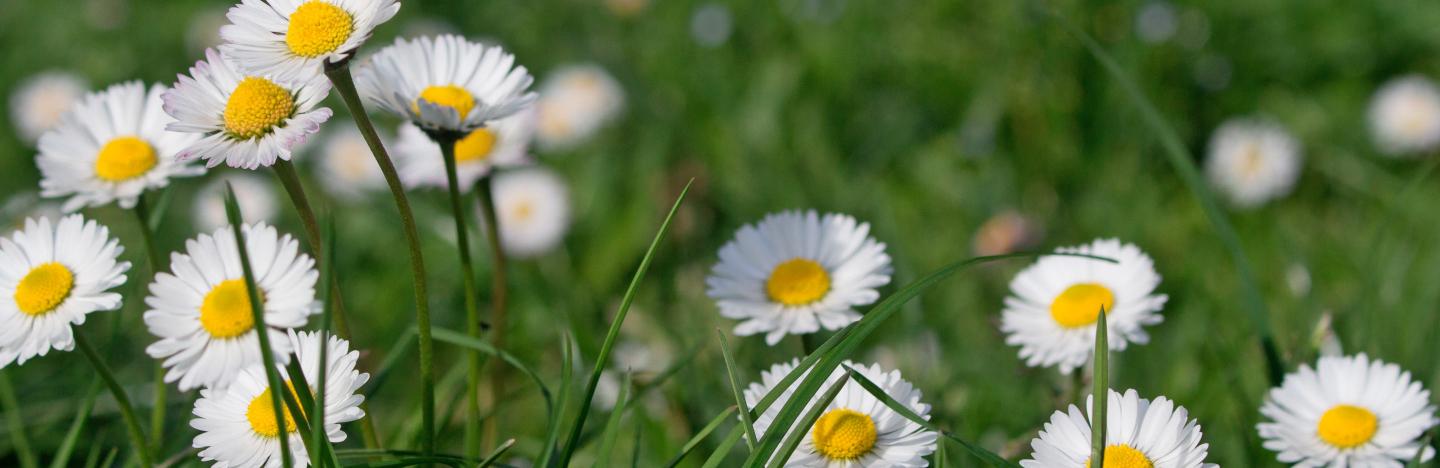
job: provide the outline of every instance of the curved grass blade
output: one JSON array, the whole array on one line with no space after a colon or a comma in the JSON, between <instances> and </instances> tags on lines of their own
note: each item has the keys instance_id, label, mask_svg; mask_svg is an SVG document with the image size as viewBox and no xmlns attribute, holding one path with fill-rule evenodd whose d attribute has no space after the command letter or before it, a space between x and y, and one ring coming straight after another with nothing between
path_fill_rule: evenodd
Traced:
<instances>
[{"instance_id":1,"label":"curved grass blade","mask_svg":"<svg viewBox=\"0 0 1440 468\"><path fill-rule=\"evenodd\" d=\"M849 381L849 375L844 375L837 380L803 417L796 426L804 430L794 430L787 435L776 456L772 458L768 466L772 468L783 467L802 441L811 432L807 429L813 426L829 405Z\"/></svg>"},{"instance_id":2,"label":"curved grass blade","mask_svg":"<svg viewBox=\"0 0 1440 468\"><path fill-rule=\"evenodd\" d=\"M716 332L719 340L730 386L738 408L742 426L745 432L747 445L752 451L758 438L754 431L753 422L741 390L739 378L733 358L730 352L724 332L717 328Z\"/></svg>"},{"instance_id":3,"label":"curved grass blade","mask_svg":"<svg viewBox=\"0 0 1440 468\"><path fill-rule=\"evenodd\" d=\"M437 327L432 329L432 337L436 340L476 350L497 357L526 374L532 379L541 392L546 404L547 414L553 410L553 401L551 392L535 370L522 362L514 356L502 350L498 349L486 342L464 333Z\"/></svg>"},{"instance_id":4,"label":"curved grass blade","mask_svg":"<svg viewBox=\"0 0 1440 468\"><path fill-rule=\"evenodd\" d=\"M844 366L849 377L869 393L901 416L927 429L941 434L946 438L953 440L960 444L970 453L993 467L1006 468L1019 468L1018 464L1013 463L994 453L975 445L941 429L932 422L916 413L912 410L892 397L867 377L849 366ZM936 458L938 467L943 456L942 449L944 444L942 439L937 445Z\"/></svg>"},{"instance_id":5,"label":"curved grass blade","mask_svg":"<svg viewBox=\"0 0 1440 468\"><path fill-rule=\"evenodd\" d=\"M696 448L705 439L721 425L729 419L737 410L736 406L731 406L714 418L708 423L698 432L683 444L680 453L666 464L666 468L672 468L676 466Z\"/></svg>"},{"instance_id":6,"label":"curved grass blade","mask_svg":"<svg viewBox=\"0 0 1440 468\"><path fill-rule=\"evenodd\" d=\"M103 384L99 378L93 380L82 401L61 444L57 450L49 467L54 468L63 468L69 466L69 460L88 419L93 411L94 405Z\"/></svg>"},{"instance_id":7,"label":"curved grass blade","mask_svg":"<svg viewBox=\"0 0 1440 468\"><path fill-rule=\"evenodd\" d=\"M613 408L604 429L600 447L596 457L596 467L605 468L609 467L615 445L618 439L620 424L626 411L631 385L632 374L627 371L620 388Z\"/></svg>"},{"instance_id":8,"label":"curved grass blade","mask_svg":"<svg viewBox=\"0 0 1440 468\"><path fill-rule=\"evenodd\" d=\"M495 464L498 460L503 455L516 444L516 440L512 438L503 442L480 462L477 466L477 468L484 468Z\"/></svg>"},{"instance_id":9,"label":"curved grass blade","mask_svg":"<svg viewBox=\"0 0 1440 468\"><path fill-rule=\"evenodd\" d=\"M1107 411L1109 390L1108 379L1108 356L1109 352L1108 339L1107 311L1102 306L1097 316L1093 360L1093 380L1091 426L1092 438L1091 443L1093 467L1103 468L1108 426L1107 421Z\"/></svg>"},{"instance_id":10,"label":"curved grass blade","mask_svg":"<svg viewBox=\"0 0 1440 468\"><path fill-rule=\"evenodd\" d=\"M28 440L27 433L19 404L9 375L10 369L0 369L0 403L3 403L5 411L5 419L13 448L21 468L38 468L37 458Z\"/></svg>"},{"instance_id":11,"label":"curved grass blade","mask_svg":"<svg viewBox=\"0 0 1440 468\"><path fill-rule=\"evenodd\" d=\"M573 351L571 347L571 336L562 332L561 338L562 346L562 372L558 400L560 405L559 409L550 416L549 425L541 455L536 464L539 467L551 467L550 461L558 449L557 443L561 429L560 421L569 406L569 397L573 379Z\"/></svg>"}]
</instances>

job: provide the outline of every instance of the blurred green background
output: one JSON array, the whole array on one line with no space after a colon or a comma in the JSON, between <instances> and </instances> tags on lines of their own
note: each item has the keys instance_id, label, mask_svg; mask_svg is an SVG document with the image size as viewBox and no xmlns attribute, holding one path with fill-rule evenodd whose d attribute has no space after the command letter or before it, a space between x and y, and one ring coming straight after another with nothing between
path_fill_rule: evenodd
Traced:
<instances>
[{"instance_id":1,"label":"blurred green background","mask_svg":"<svg viewBox=\"0 0 1440 468\"><path fill-rule=\"evenodd\" d=\"M595 63L612 73L627 94L624 115L580 146L536 155L570 183L575 220L561 250L514 263L511 347L553 384L559 381L561 334L572 334L587 370L624 287L670 202L688 178L696 182L623 330L622 356L647 394L624 423L616 460L651 467L669 460L698 428L733 403L713 330L733 328L705 295L704 280L719 248L741 226L780 209L808 208L849 213L869 223L895 261L895 280L885 294L946 263L973 255L977 229L992 216L1013 212L1030 220L1029 246L1045 249L1113 236L1136 244L1153 256L1169 301L1150 341L1113 357L1114 386L1173 398L1199 419L1211 449L1209 461L1231 466L1278 466L1256 435L1257 410L1268 386L1233 265L1204 216L1130 103L1080 43L1024 1L751 0L709 3L680 0L506 1L408 0L361 53L372 52L396 36L450 31L503 44L541 80L565 63ZM1397 75L1440 75L1440 5L1432 1L1218 0L1203 2L1045 2L1098 39L1138 82L1197 156L1213 129L1226 118L1261 114L1286 126L1304 145L1305 166L1293 194L1254 210L1227 210L1256 269L1279 345L1290 366L1314 360L1316 323L1328 313L1343 348L1400 364L1433 390L1440 382L1436 308L1440 303L1440 226L1433 213L1440 186L1430 175L1436 160L1379 158L1366 130L1365 109L1376 86ZM899 369L923 391L937 423L1015 460L1029 455L1029 440L1052 412L1068 404L1070 381L1052 370L1026 368L998 330L998 315L1019 259L965 272L915 300L871 338L861 358ZM231 1L0 0L0 96L34 73L55 69L83 75L94 89L132 79L169 84L198 59ZM362 369L376 369L413 322L408 271L393 207L383 192L349 203L325 197L308 151L298 157L312 194L338 216L339 266ZM57 353L4 371L15 387L24 426L37 452L52 453L93 374L74 353ZM431 189L413 195L424 225L437 326L464 330L445 194ZM150 404L151 361L142 352L151 339L141 324L143 285L131 283L110 354L140 407ZM33 147L18 138L8 114L0 117L0 198L13 201L6 225L33 209L38 180ZM410 446L416 423L417 388L411 365L401 365L370 398L373 418L388 446ZM499 412L501 436L518 438L514 456L532 458L544 438L543 407L533 385L515 373ZM159 242L171 251L196 234L190 204L202 181L176 181ZM730 337L745 380L800 353L798 340L767 348L760 337ZM77 459L127 444L112 401L103 395ZM165 455L190 463L189 395L172 389ZM138 231L128 213L110 206L85 212L115 229L140 277L145 271ZM459 412L461 352L439 344L442 411ZM282 228L297 234L301 226L274 183ZM440 431L443 448L458 452L461 428L457 418ZM344 108L332 97L333 127L349 124ZM951 446L951 463L978 467L977 462ZM645 387L673 363L679 372L653 388ZM0 437L0 463L11 464L9 438ZM90 334L104 331L102 316L91 316ZM576 463L594 463L591 442ZM603 426L603 408L589 420L593 430ZM489 283L482 256L479 282ZM698 449L708 455L719 436Z\"/></svg>"}]
</instances>

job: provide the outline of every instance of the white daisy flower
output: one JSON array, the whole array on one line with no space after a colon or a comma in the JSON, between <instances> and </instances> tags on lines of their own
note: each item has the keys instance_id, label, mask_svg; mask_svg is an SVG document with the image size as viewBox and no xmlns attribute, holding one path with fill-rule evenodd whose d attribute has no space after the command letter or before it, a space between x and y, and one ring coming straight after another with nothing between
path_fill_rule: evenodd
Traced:
<instances>
[{"instance_id":1,"label":"white daisy flower","mask_svg":"<svg viewBox=\"0 0 1440 468\"><path fill-rule=\"evenodd\" d=\"M176 154L198 139L195 135L166 131L166 124L172 120L162 109L161 95L166 89L157 84L147 89L139 80L112 86L103 91L88 96L63 117L59 125L40 138L37 165L42 174L42 197L69 197L62 207L67 211L117 202L122 208L132 208L145 190L165 187L172 177L196 176L205 172L203 168L177 160Z\"/></svg>"},{"instance_id":2,"label":"white daisy flower","mask_svg":"<svg viewBox=\"0 0 1440 468\"><path fill-rule=\"evenodd\" d=\"M56 125L70 108L81 101L88 91L88 86L84 80L75 74L63 71L46 71L27 78L18 85L10 96L10 116L19 136L27 143L36 141L48 130Z\"/></svg>"},{"instance_id":3,"label":"white daisy flower","mask_svg":"<svg viewBox=\"0 0 1440 468\"><path fill-rule=\"evenodd\" d=\"M1011 295L1006 298L1001 329L1008 334L1006 344L1021 346L1019 355L1032 367L1058 366L1062 373L1068 374L1088 361L1094 350L1094 326L1102 306L1107 313L1110 350L1123 351L1131 342L1142 344L1148 342L1148 336L1142 327L1160 323L1164 318L1159 314L1168 297L1154 292L1161 279L1155 270L1151 258L1135 246L1112 239L1100 239L1087 245L1057 248L1056 253L1084 254L1112 259L1119 263L1076 256L1046 256L1017 274L1010 284Z\"/></svg>"},{"instance_id":4,"label":"white daisy flower","mask_svg":"<svg viewBox=\"0 0 1440 468\"><path fill-rule=\"evenodd\" d=\"M1219 468L1216 464L1203 462L1208 454L1208 444L1202 442L1203 435L1197 420L1189 418L1187 410L1162 396L1153 401L1139 397L1135 390L1127 390L1122 394L1110 389L1108 393L1104 466L1108 468ZM1031 443L1033 451L1031 458L1020 462L1023 468L1089 468L1092 451L1091 419L1072 404L1067 412L1057 411ZM1094 398L1092 394L1087 400L1085 413L1091 413Z\"/></svg>"},{"instance_id":5,"label":"white daisy flower","mask_svg":"<svg viewBox=\"0 0 1440 468\"><path fill-rule=\"evenodd\" d=\"M212 231L228 226L229 222L225 210L224 194L227 183L232 187L236 195L236 200L246 219L263 222L272 222L279 215L280 203L269 178L245 172L223 172L197 191L192 208L192 218L199 231Z\"/></svg>"},{"instance_id":6,"label":"white daisy flower","mask_svg":"<svg viewBox=\"0 0 1440 468\"><path fill-rule=\"evenodd\" d=\"M891 259L885 252L885 245L869 236L870 226L847 215L831 213L821 216L815 210L779 212L768 215L757 224L744 226L719 252L719 261L707 279L708 295L718 303L722 317L743 320L733 331L742 337L765 332L767 344L775 345L787 334L801 335L815 332L822 328L835 331L861 318L855 307L871 304L879 298L878 288L890 283Z\"/></svg>"},{"instance_id":7,"label":"white daisy flower","mask_svg":"<svg viewBox=\"0 0 1440 468\"><path fill-rule=\"evenodd\" d=\"M938 435L894 411L852 379L847 381L813 426L801 429L792 424L790 431L803 430L808 433L786 462L786 467L822 467L843 468L856 466L915 467L929 466L924 458L935 451ZM880 387L890 397L928 421L930 405L923 403L921 391L902 378L898 370L885 371L878 365L863 366L847 361L828 377L820 392L827 390L845 374L845 366L850 366ZM760 382L752 383L742 392L749 408L753 407L799 364L797 359L787 363L778 363L762 373ZM804 377L803 373L762 413L754 420L754 428L757 436L763 437ZM804 412L808 412L816 401L807 402Z\"/></svg>"},{"instance_id":8,"label":"white daisy flower","mask_svg":"<svg viewBox=\"0 0 1440 468\"><path fill-rule=\"evenodd\" d=\"M492 188L502 247L509 255L518 258L531 257L550 251L560 243L568 230L571 219L571 208L568 188L564 180L556 173L543 167L528 167L521 169L497 173L494 179ZM477 218L483 222L484 217L477 214Z\"/></svg>"},{"instance_id":9,"label":"white daisy flower","mask_svg":"<svg viewBox=\"0 0 1440 468\"><path fill-rule=\"evenodd\" d=\"M173 253L170 272L158 273L151 285L144 320L151 333L160 339L145 349L151 357L164 360L166 382L178 382L181 391L202 387L227 387L241 369L261 363L261 352L235 240L228 226L187 241L185 254ZM314 295L318 276L313 259L299 251L299 243L289 235L281 236L276 229L263 223L242 226L255 279L263 304L266 328L276 356L286 363L291 348L283 330L303 326L309 316L320 310Z\"/></svg>"},{"instance_id":10,"label":"white daisy flower","mask_svg":"<svg viewBox=\"0 0 1440 468\"><path fill-rule=\"evenodd\" d=\"M273 76L283 80L309 80L323 77L323 68L326 62L342 62L370 37L375 27L389 20L398 12L400 5L397 0L243 0L240 4L231 8L226 15L232 23L220 28L220 35L226 42L221 48L222 52L248 73Z\"/></svg>"},{"instance_id":11,"label":"white daisy flower","mask_svg":"<svg viewBox=\"0 0 1440 468\"><path fill-rule=\"evenodd\" d=\"M51 349L66 351L73 350L72 326L82 325L91 312L118 310L121 304L121 294L107 291L124 283L131 263L118 261L123 248L104 226L75 214L63 218L53 226L48 218L27 219L23 230L15 232L10 238L0 238L0 298L7 299L0 302L0 369L13 363L22 364L33 357L46 355Z\"/></svg>"},{"instance_id":12,"label":"white daisy flower","mask_svg":"<svg viewBox=\"0 0 1440 468\"><path fill-rule=\"evenodd\" d=\"M402 38L374 55L357 72L357 86L366 98L382 108L427 130L441 130L467 133L490 122L513 115L535 101L535 93L527 91L533 80L524 66L515 65L515 57L498 46L487 47L455 35L443 35L434 38L424 37L413 40Z\"/></svg>"},{"instance_id":13,"label":"white daisy flower","mask_svg":"<svg viewBox=\"0 0 1440 468\"><path fill-rule=\"evenodd\" d=\"M223 162L232 167L250 169L272 166L277 159L290 160L293 149L313 135L332 114L330 109L318 106L328 93L331 86L322 75L306 81L277 81L265 76L247 75L240 73L229 60L223 58L213 48L206 52L206 59L191 67L189 76L181 75L175 87L164 94L164 110L177 120L167 127L172 131L203 134L203 138L192 144L180 153L180 159L198 157L206 160L210 168Z\"/></svg>"},{"instance_id":14,"label":"white daisy flower","mask_svg":"<svg viewBox=\"0 0 1440 468\"><path fill-rule=\"evenodd\" d=\"M1435 406L1430 403L1430 392L1397 365L1369 359L1364 353L1351 357L1328 356L1320 358L1315 369L1303 364L1299 370L1286 376L1281 386L1271 390L1260 411L1268 420L1256 426L1266 448L1278 453L1279 461L1303 468L1320 467L1403 467L1423 447L1423 459L1429 461L1433 456L1433 450L1418 441L1425 432L1436 424Z\"/></svg>"},{"instance_id":15,"label":"white daisy flower","mask_svg":"<svg viewBox=\"0 0 1440 468\"><path fill-rule=\"evenodd\" d=\"M347 123L339 126L327 135L320 149L319 168L319 180L329 193L344 200L354 201L373 191L382 190L386 187L383 175L373 158L370 148L355 125Z\"/></svg>"},{"instance_id":16,"label":"white daisy flower","mask_svg":"<svg viewBox=\"0 0 1440 468\"><path fill-rule=\"evenodd\" d=\"M217 467L275 467L281 464L279 437L282 425L274 410L272 396L263 368L256 366L240 371L234 383L226 389L207 388L201 390L201 398L196 402L191 426L200 431L192 443L203 461L214 461ZM326 393L324 397L324 422L328 440L333 443L343 442L347 437L340 424L362 419L366 413L359 407L365 397L357 392L370 376L355 369L359 353L350 349L346 340L330 335L326 352ZM294 348L311 395L318 400L321 339L316 332L288 333L288 346ZM308 455L293 416L287 407L282 412L284 429L295 466L308 466ZM296 391L285 369L279 368L281 376L290 392Z\"/></svg>"},{"instance_id":17,"label":"white daisy flower","mask_svg":"<svg viewBox=\"0 0 1440 468\"><path fill-rule=\"evenodd\" d=\"M625 94L617 81L601 67L591 64L578 64L559 67L543 82L537 107L539 112L538 141L542 147L551 150L562 150L574 147L594 135L599 129L619 115L625 104Z\"/></svg>"},{"instance_id":18,"label":"white daisy flower","mask_svg":"<svg viewBox=\"0 0 1440 468\"><path fill-rule=\"evenodd\" d=\"M1413 155L1434 150L1440 143L1440 92L1432 81L1420 75L1409 75L1394 79L1384 84L1372 98L1369 108L1369 118L1372 137L1384 153L1396 156Z\"/></svg>"},{"instance_id":19,"label":"white daisy flower","mask_svg":"<svg viewBox=\"0 0 1440 468\"><path fill-rule=\"evenodd\" d=\"M1299 176L1302 160L1300 144L1280 126L1266 121L1247 119L1231 119L1216 129L1209 142L1209 150L1205 164L1205 170L1212 184L1236 206L1242 208L1254 207L1287 194L1292 190Z\"/></svg>"},{"instance_id":20,"label":"white daisy flower","mask_svg":"<svg viewBox=\"0 0 1440 468\"><path fill-rule=\"evenodd\" d=\"M521 165L529 162L527 151L534 131L535 113L532 106L513 115L473 130L466 136L457 141L455 151L457 178L463 192L468 192L479 179L490 173L492 168ZM443 158L439 145L419 128L406 122L398 130L399 137L395 152L400 176L407 187L448 187L448 181Z\"/></svg>"}]
</instances>

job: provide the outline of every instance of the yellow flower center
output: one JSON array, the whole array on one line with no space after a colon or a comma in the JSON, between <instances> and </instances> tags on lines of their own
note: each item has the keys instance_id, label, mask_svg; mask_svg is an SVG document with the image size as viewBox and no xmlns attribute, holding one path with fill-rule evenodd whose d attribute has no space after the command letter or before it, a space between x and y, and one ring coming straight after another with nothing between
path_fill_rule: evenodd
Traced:
<instances>
[{"instance_id":1,"label":"yellow flower center","mask_svg":"<svg viewBox=\"0 0 1440 468\"><path fill-rule=\"evenodd\" d=\"M473 131L463 138L457 141L455 151L456 163L475 162L483 161L488 158L497 140L497 135L493 132L486 128L478 128Z\"/></svg>"},{"instance_id":2,"label":"yellow flower center","mask_svg":"<svg viewBox=\"0 0 1440 468\"><path fill-rule=\"evenodd\" d=\"M100 150L95 163L95 170L98 177L104 180L115 182L127 180L144 174L156 165L158 161L156 152L152 146L144 140L134 136L121 136L113 139L106 143Z\"/></svg>"},{"instance_id":3,"label":"yellow flower center","mask_svg":"<svg viewBox=\"0 0 1440 468\"><path fill-rule=\"evenodd\" d=\"M1138 450L1123 444L1109 445L1105 448L1103 466L1107 468L1154 468L1154 463ZM1086 467L1090 468L1091 462L1087 458Z\"/></svg>"},{"instance_id":4,"label":"yellow flower center","mask_svg":"<svg viewBox=\"0 0 1440 468\"><path fill-rule=\"evenodd\" d=\"M453 85L446 85L442 86L429 86L421 92L416 104L412 108L418 115L419 111L418 100L424 100L440 106L449 107L457 111L460 118L466 117L476 104L476 100L465 88Z\"/></svg>"},{"instance_id":5,"label":"yellow flower center","mask_svg":"<svg viewBox=\"0 0 1440 468\"><path fill-rule=\"evenodd\" d=\"M850 409L834 409L825 414L814 424L812 432L812 442L817 452L831 460L852 460L867 454L875 445L878 435L874 422L870 416Z\"/></svg>"},{"instance_id":6,"label":"yellow flower center","mask_svg":"<svg viewBox=\"0 0 1440 468\"><path fill-rule=\"evenodd\" d=\"M280 433L280 425L274 411L271 389L267 388L263 392L254 398L247 407L246 416L251 426L253 432L264 437L276 438ZM286 434L297 431L296 424L288 407L282 402L282 409ZM290 393L299 400L291 381L285 381L286 386Z\"/></svg>"},{"instance_id":7,"label":"yellow flower center","mask_svg":"<svg viewBox=\"0 0 1440 468\"><path fill-rule=\"evenodd\" d=\"M528 220L534 215L535 211L534 203L530 200L526 199L516 201L512 207L512 219L521 222Z\"/></svg>"},{"instance_id":8,"label":"yellow flower center","mask_svg":"<svg viewBox=\"0 0 1440 468\"><path fill-rule=\"evenodd\" d=\"M225 127L228 133L240 139L251 139L272 132L274 128L291 116L295 108L294 96L286 89L267 79L258 77L247 77L238 84L229 97L223 114Z\"/></svg>"},{"instance_id":9,"label":"yellow flower center","mask_svg":"<svg viewBox=\"0 0 1440 468\"><path fill-rule=\"evenodd\" d=\"M814 261L803 258L794 258L775 267L766 283L766 288L769 296L772 300L787 305L802 305L814 302L822 298L830 290L831 282L829 274L821 265Z\"/></svg>"},{"instance_id":10,"label":"yellow flower center","mask_svg":"<svg viewBox=\"0 0 1440 468\"><path fill-rule=\"evenodd\" d=\"M318 57L335 51L349 38L354 29L352 17L345 10L324 1L312 0L301 5L291 14L285 40L290 51L298 56L307 57Z\"/></svg>"},{"instance_id":11,"label":"yellow flower center","mask_svg":"<svg viewBox=\"0 0 1440 468\"><path fill-rule=\"evenodd\" d=\"M254 329L254 319L244 279L234 279L224 281L214 287L204 297L200 313L201 326L215 338L234 338ZM261 293L261 301L264 301L263 292L257 291Z\"/></svg>"},{"instance_id":12,"label":"yellow flower center","mask_svg":"<svg viewBox=\"0 0 1440 468\"><path fill-rule=\"evenodd\" d=\"M1378 428L1378 418L1370 411L1361 407L1342 404L1334 407L1325 412L1320 419L1317 426L1317 432L1320 438L1327 443L1338 448L1345 449L1353 448L1364 444L1371 440Z\"/></svg>"},{"instance_id":13,"label":"yellow flower center","mask_svg":"<svg viewBox=\"0 0 1440 468\"><path fill-rule=\"evenodd\" d=\"M65 266L57 262L50 262L38 266L31 270L19 283L14 294L14 299L21 312L33 316L38 316L51 312L57 307L69 296L74 284L74 277L72 272Z\"/></svg>"},{"instance_id":14,"label":"yellow flower center","mask_svg":"<svg viewBox=\"0 0 1440 468\"><path fill-rule=\"evenodd\" d=\"M1081 283L1070 286L1054 299L1050 307L1052 318L1061 326L1067 328L1076 328L1091 325L1097 321L1102 306L1107 314L1113 309L1115 300L1113 292L1105 286L1095 283Z\"/></svg>"}]
</instances>

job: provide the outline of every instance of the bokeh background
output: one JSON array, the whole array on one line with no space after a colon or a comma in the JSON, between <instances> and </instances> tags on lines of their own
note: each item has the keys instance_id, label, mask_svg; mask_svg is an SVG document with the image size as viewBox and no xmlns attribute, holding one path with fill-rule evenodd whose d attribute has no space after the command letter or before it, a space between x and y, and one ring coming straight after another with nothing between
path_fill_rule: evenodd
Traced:
<instances>
[{"instance_id":1,"label":"bokeh background","mask_svg":"<svg viewBox=\"0 0 1440 468\"><path fill-rule=\"evenodd\" d=\"M1149 343L1113 356L1114 386L1177 399L1202 423L1214 462L1230 466L1278 466L1253 430L1267 385L1261 353L1245 314L1235 266L1135 109L1091 55L1039 8L1051 8L1096 37L1136 80L1201 163L1211 131L1231 117L1263 116L1287 128L1303 146L1303 169L1293 193L1255 209L1226 208L1256 269L1280 350L1291 366L1314 360L1321 343L1399 363L1432 389L1440 384L1436 308L1440 301L1440 226L1435 217L1434 155L1405 159L1383 158L1367 130L1366 109L1379 84L1405 74L1440 77L1440 4L1429 1L1258 0L1089 2L778 0L707 2L683 0L408 0L394 20L380 27L362 55L400 36L454 32L504 45L542 81L570 64L598 65L623 89L623 110L593 134L571 145L532 148L538 162L564 175L575 217L561 247L514 263L511 349L553 383L559 381L561 340L571 336L588 370L626 283L675 194L692 177L695 184L641 291L599 399L612 398L620 371L630 368L643 395L624 421L615 461L653 467L670 459L698 428L732 403L714 330L733 328L705 295L704 280L720 246L741 226L782 208L846 212L868 222L895 261L895 279L885 293L949 262L982 253L1072 245L1106 236L1133 242L1153 256L1169 301ZM923 391L937 423L1014 460L1029 455L1028 442L1051 412L1071 402L1073 382L1050 369L1027 368L997 329L1008 280L1027 262L1018 259L962 273L912 302L869 340L861 358L899 369ZM16 87L35 74L59 70L83 78L91 90L133 79L170 84L215 42L228 0L2 0L0 9L0 95L13 102ZM388 357L414 347L403 339L413 322L408 271L393 207L382 188L347 197L327 189L318 140L297 157L313 197L337 218L340 271L362 368L374 373ZM18 419L38 452L51 453L62 437L93 374L77 355L60 352L3 372L16 390L4 416ZM253 175L256 189L246 198L272 198L270 210L248 207L294 233L301 227L270 173L224 169L173 184L158 242L170 251L206 227L203 212L217 208L207 181ZM437 327L464 330L445 193L431 189L412 195L424 227ZM0 117L0 198L6 227L55 205L39 198L33 147L8 113ZM387 446L409 446L416 430L417 387L410 355L369 392L373 417ZM143 413L151 398L152 361L143 355L142 285L132 280L116 334L106 347ZM498 412L502 436L518 438L514 456L528 459L541 447L544 430L540 393L516 372ZM768 347L760 337L730 337L744 379L801 353L798 339ZM112 401L103 395L75 460L101 456L126 440ZM441 410L458 416L464 354L440 344ZM110 207L85 212L115 229L139 275L145 270L139 233L129 213ZM173 389L165 455L182 454L195 433L185 425L193 397ZM350 125L344 107L333 100L328 134ZM444 448L459 450L458 418L440 432ZM0 437L0 463L11 464L10 438ZM979 466L977 460L952 454L955 466ZM594 463L592 442L576 463ZM606 403L589 423L600 429ZM478 280L489 284L483 255ZM717 436L698 450L708 455Z\"/></svg>"}]
</instances>

